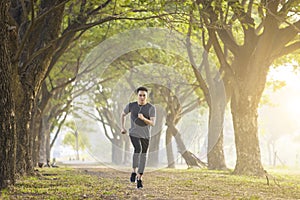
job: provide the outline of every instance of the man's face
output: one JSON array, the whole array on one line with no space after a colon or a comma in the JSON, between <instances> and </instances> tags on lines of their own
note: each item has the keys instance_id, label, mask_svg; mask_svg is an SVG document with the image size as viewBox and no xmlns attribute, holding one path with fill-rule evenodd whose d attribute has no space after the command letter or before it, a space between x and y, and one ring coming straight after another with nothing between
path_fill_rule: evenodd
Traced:
<instances>
[{"instance_id":1,"label":"man's face","mask_svg":"<svg viewBox=\"0 0 300 200\"><path fill-rule=\"evenodd\" d=\"M138 103L142 105L145 104L146 104L147 96L147 92L145 91L139 91L138 94Z\"/></svg>"}]
</instances>

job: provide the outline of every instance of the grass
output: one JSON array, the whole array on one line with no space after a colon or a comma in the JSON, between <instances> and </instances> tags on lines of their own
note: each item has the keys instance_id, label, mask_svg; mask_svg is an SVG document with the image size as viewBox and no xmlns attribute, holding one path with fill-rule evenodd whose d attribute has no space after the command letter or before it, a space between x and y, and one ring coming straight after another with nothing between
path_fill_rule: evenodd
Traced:
<instances>
[{"instance_id":1,"label":"grass","mask_svg":"<svg viewBox=\"0 0 300 200\"><path fill-rule=\"evenodd\" d=\"M1 199L101 199L183 199L187 200L192 199L233 199L237 200L280 199L300 199L300 174L276 171L271 171L270 184L267 185L267 179L252 177L231 175L230 172L218 171L212 171L201 169L191 169L187 170L181 169L163 169L146 173L143 180L144 184L144 189L140 190L135 189L135 184L129 183L129 179L130 171L124 172L106 168L95 168L75 169L62 167L60 168L44 168L40 170L37 176L33 176L23 177L17 181L16 185L5 190L1 191Z\"/></svg>"}]
</instances>

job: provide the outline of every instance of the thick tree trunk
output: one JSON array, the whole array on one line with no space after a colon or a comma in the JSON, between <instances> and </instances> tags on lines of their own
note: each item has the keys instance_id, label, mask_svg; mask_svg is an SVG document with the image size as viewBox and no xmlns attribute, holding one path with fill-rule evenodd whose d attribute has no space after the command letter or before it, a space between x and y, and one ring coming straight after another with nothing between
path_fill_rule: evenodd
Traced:
<instances>
[{"instance_id":1,"label":"thick tree trunk","mask_svg":"<svg viewBox=\"0 0 300 200\"><path fill-rule=\"evenodd\" d=\"M12 77L12 67L10 58L9 45L9 41L8 39L9 35L7 23L8 12L8 8L9 4L7 0L2 0L0 3L0 81L0 111L1 115L0 120L0 158L0 189L6 188L9 185L15 183L15 175L16 137L15 114L14 99L12 93L13 82Z\"/></svg>"},{"instance_id":2,"label":"thick tree trunk","mask_svg":"<svg viewBox=\"0 0 300 200\"><path fill-rule=\"evenodd\" d=\"M235 139L237 158L236 165L234 170L234 174L253 175L259 176L264 175L264 170L261 161L261 157L258 136L258 124L257 120L258 116L257 110L260 97L260 94L256 92L252 92L247 89L247 87L240 87L239 95L233 95L231 103L231 109L233 120L234 127ZM254 93L256 95L250 95Z\"/></svg>"},{"instance_id":3,"label":"thick tree trunk","mask_svg":"<svg viewBox=\"0 0 300 200\"><path fill-rule=\"evenodd\" d=\"M53 40L57 38L59 33L64 9L64 5L51 12L43 18L44 19L37 22L33 27L28 40L32 41L36 41L36 43L26 43L21 55L19 62L19 68L20 85L16 87L17 98L16 103L17 115L16 113L17 125L17 135L18 139L17 146L17 172L21 174L33 172L32 146L30 143L31 134L30 129L32 109L34 105L34 101L47 72L52 57L55 51L52 45L46 50L41 52L31 61L27 60L39 50L50 44ZM61 2L60 0L55 1L43 1L41 4L41 12L46 12L55 4ZM25 31L29 23L25 21L20 27L20 38L23 39Z\"/></svg>"},{"instance_id":4,"label":"thick tree trunk","mask_svg":"<svg viewBox=\"0 0 300 200\"><path fill-rule=\"evenodd\" d=\"M242 56L235 60L233 67L236 71L236 73L238 84L231 86L233 87L231 101L231 110L233 121L235 140L237 159L234 174L262 176L264 175L264 169L261 162L261 156L258 135L258 112L257 112L261 97L264 90L269 67L271 62L265 56L262 52L269 52L270 46L259 43L261 46L257 47L256 52L250 57Z\"/></svg>"},{"instance_id":5,"label":"thick tree trunk","mask_svg":"<svg viewBox=\"0 0 300 200\"><path fill-rule=\"evenodd\" d=\"M33 102L33 98L31 94L24 92L29 90L24 84L24 88L23 91L19 91L19 94L22 93L19 97L16 104L16 109L18 112L16 113L17 125L17 153L16 172L22 175L26 173L31 173L33 170L32 155L32 151L30 148L30 131L31 113Z\"/></svg>"}]
</instances>

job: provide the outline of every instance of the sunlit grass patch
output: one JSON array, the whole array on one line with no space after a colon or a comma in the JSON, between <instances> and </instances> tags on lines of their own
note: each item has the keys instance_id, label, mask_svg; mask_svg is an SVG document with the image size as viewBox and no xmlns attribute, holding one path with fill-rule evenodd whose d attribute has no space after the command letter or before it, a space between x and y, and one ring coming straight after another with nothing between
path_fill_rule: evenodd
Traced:
<instances>
[{"instance_id":1,"label":"sunlit grass patch","mask_svg":"<svg viewBox=\"0 0 300 200\"><path fill-rule=\"evenodd\" d=\"M266 178L232 175L231 171L213 171L205 169L163 169L146 173L143 180L144 184L144 189L140 190L136 190L136 184L128 182L131 171L125 172L107 168L83 169L61 168L56 169L48 168L41 169L36 176L22 177L15 186L2 191L2 199L244 199L249 200L264 199L300 199L299 188L300 177L292 174L270 173L270 175L276 179L278 183L276 183L270 178L268 186Z\"/></svg>"},{"instance_id":2,"label":"sunlit grass patch","mask_svg":"<svg viewBox=\"0 0 300 200\"><path fill-rule=\"evenodd\" d=\"M17 181L16 185L10 190L3 191L2 198L6 198L6 196L12 196L16 199L67 199L79 199L86 198L90 196L94 197L101 194L108 195L114 191L106 191L106 188L110 187L114 184L109 180L103 179L99 179L98 177L85 174L76 170L66 168L56 169L51 169L45 168L40 170L38 176L32 176L24 177Z\"/></svg>"}]
</instances>

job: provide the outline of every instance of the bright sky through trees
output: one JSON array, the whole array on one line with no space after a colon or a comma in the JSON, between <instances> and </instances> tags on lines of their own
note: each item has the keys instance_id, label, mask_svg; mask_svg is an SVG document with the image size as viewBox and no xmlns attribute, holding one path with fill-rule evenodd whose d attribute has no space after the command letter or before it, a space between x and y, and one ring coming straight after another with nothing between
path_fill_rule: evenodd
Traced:
<instances>
[{"instance_id":1,"label":"bright sky through trees","mask_svg":"<svg viewBox=\"0 0 300 200\"><path fill-rule=\"evenodd\" d=\"M286 110L286 114L289 115L284 117L287 119L291 119L291 118L296 120L299 121L300 111L300 73L298 72L299 73L294 72L292 67L290 66L286 66L288 67L280 67L277 69L272 70L270 76L274 76L274 80L277 80L284 81L286 85L282 88L275 92L270 96L272 103L276 104Z\"/></svg>"},{"instance_id":2,"label":"bright sky through trees","mask_svg":"<svg viewBox=\"0 0 300 200\"><path fill-rule=\"evenodd\" d=\"M261 105L259 116L260 124L260 136L265 143L262 148L262 156L265 157L265 160L269 160L269 153L270 153L272 162L274 162L274 152L278 156L276 164L280 165L299 166L300 164L300 92L300 72L296 73L291 65L272 69L269 75L269 79L283 81L285 82L285 86L275 91L275 93L271 88L266 89L265 94L268 95L270 105ZM270 146L272 153L268 152L268 141Z\"/></svg>"}]
</instances>

